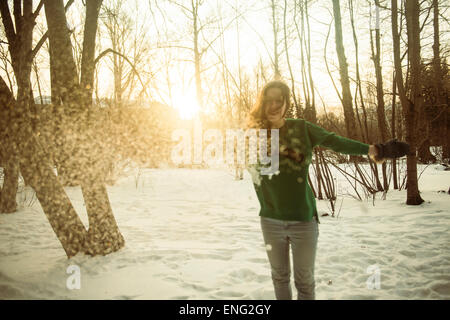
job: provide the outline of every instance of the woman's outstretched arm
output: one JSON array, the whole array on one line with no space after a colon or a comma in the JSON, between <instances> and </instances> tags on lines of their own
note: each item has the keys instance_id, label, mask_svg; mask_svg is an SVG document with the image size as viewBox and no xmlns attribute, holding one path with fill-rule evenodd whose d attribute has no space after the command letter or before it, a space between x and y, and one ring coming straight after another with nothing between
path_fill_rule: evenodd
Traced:
<instances>
[{"instance_id":1,"label":"woman's outstretched arm","mask_svg":"<svg viewBox=\"0 0 450 320\"><path fill-rule=\"evenodd\" d=\"M369 155L370 158L377 163L382 163L387 159L399 158L405 155L409 154L409 144L393 139L385 143L381 143L374 145L369 145L362 142L337 135L333 132L330 132L316 125L306 121L307 130L313 146L318 145L328 148L336 152L352 155Z\"/></svg>"}]
</instances>

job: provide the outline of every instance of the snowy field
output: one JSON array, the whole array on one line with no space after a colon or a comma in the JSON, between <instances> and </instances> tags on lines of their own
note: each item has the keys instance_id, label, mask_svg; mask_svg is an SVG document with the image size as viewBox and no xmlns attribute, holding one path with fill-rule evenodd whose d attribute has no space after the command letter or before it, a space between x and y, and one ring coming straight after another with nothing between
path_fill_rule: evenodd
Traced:
<instances>
[{"instance_id":1,"label":"snowy field","mask_svg":"<svg viewBox=\"0 0 450 320\"><path fill-rule=\"evenodd\" d=\"M90 257L80 254L68 260L32 191L24 188L18 195L19 211L13 214L0 215L0 299L274 299L270 270L260 229L258 213L259 206L249 175L246 171L243 181L235 181L231 171L223 170L155 169L141 169L139 174L134 172L108 189L113 210L120 229L127 243L122 250L104 257ZM361 202L349 196L339 196L337 203L339 218L321 217L320 232L316 264L316 299L450 299L450 195L437 192L450 187L450 171L444 171L441 165L431 165L426 168L419 181L420 189L426 202L419 206L405 206L406 191L389 191L384 201L378 193L374 205L371 200ZM88 222L80 188L65 188L85 226ZM81 288L69 290L66 285L68 277L67 268L72 265L80 267ZM319 215L328 212L327 201L318 201ZM336 174L339 182L339 193L345 194L346 180ZM419 173L426 167L420 165Z\"/></svg>"}]
</instances>

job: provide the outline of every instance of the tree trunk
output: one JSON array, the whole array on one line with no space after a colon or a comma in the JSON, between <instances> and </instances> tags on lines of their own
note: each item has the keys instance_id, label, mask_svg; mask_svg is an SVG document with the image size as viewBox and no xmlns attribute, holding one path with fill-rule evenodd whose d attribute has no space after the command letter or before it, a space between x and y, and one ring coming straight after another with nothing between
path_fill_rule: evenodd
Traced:
<instances>
[{"instance_id":1,"label":"tree trunk","mask_svg":"<svg viewBox=\"0 0 450 320\"><path fill-rule=\"evenodd\" d=\"M85 202L89 220L89 229L85 244L85 253L92 255L105 255L118 250L124 246L125 242L123 237L119 230L111 208L107 193L107 191L104 183L95 183L91 184L82 184L82 191Z\"/></svg>"},{"instance_id":2,"label":"tree trunk","mask_svg":"<svg viewBox=\"0 0 450 320\"><path fill-rule=\"evenodd\" d=\"M420 42L419 5L418 0L406 0L406 19L408 39L408 55L410 67L411 88L410 93L409 102L404 109L406 120L406 141L409 143L411 152L407 158L407 204L412 205L416 205L420 204L424 201L421 197L418 188L416 151L417 147L417 134L416 130L418 121L417 114L421 107L422 101L420 79Z\"/></svg>"},{"instance_id":3,"label":"tree trunk","mask_svg":"<svg viewBox=\"0 0 450 320\"><path fill-rule=\"evenodd\" d=\"M320 201L321 200L323 199L322 190L322 182L323 184L322 174L320 168L320 161L325 161L324 159L320 158L319 157L318 151L317 148L314 148L315 160L317 180L317 188L318 186L317 197Z\"/></svg>"},{"instance_id":4,"label":"tree trunk","mask_svg":"<svg viewBox=\"0 0 450 320\"><path fill-rule=\"evenodd\" d=\"M114 53L113 58L113 66L114 88L114 99L115 107L121 108L122 104L123 91L122 84L122 80L123 76L122 73L123 59ZM119 23L117 19L117 15L119 14L119 10L110 13L112 17L108 19L108 32L109 30L112 45L112 49L116 52L121 52L121 48L119 46L121 36L119 33Z\"/></svg>"},{"instance_id":5,"label":"tree trunk","mask_svg":"<svg viewBox=\"0 0 450 320\"><path fill-rule=\"evenodd\" d=\"M349 2L350 15L350 19L352 28L353 40L355 48L356 77L356 81L355 102L356 114L358 121L361 133L362 141L369 144L373 142L369 134L368 125L367 120L368 118L363 95L359 67L358 41L355 29L353 9L353 1L351 0ZM377 187L377 191L382 191L383 187L381 184L378 174L378 169L376 164L369 157L369 163L374 179L375 183ZM359 94L361 107L363 112L363 116L364 126L363 126L358 112L357 103L357 97L359 92ZM365 179L362 175L362 170L357 170L357 171L363 181ZM360 160L355 157L353 157L353 160Z\"/></svg>"},{"instance_id":6,"label":"tree trunk","mask_svg":"<svg viewBox=\"0 0 450 320\"><path fill-rule=\"evenodd\" d=\"M66 186L76 186L80 184L79 178L76 173L75 164L71 161L73 158L73 153L76 148L76 144L73 140L69 138L67 133L74 131L73 125L76 121L76 115L80 105L69 103L78 92L80 92L79 88L76 64L73 58L72 45L70 39L70 34L66 20L63 0L45 0L45 12L48 28L51 66L52 84L52 94L56 94L55 98L52 97L52 101L55 105L55 111L58 118L55 122L55 133L56 141L55 160L60 181Z\"/></svg>"},{"instance_id":7,"label":"tree trunk","mask_svg":"<svg viewBox=\"0 0 450 320\"><path fill-rule=\"evenodd\" d=\"M14 28L9 8L8 3L5 1L0 3L0 10L5 31L8 41L8 47L17 84L17 99L19 104L23 106L23 116L26 123L33 130L31 119L30 105L33 100L30 79L32 63L33 58L31 54L32 48L32 37L34 25L34 19L32 9L32 1L24 1L22 6L22 1L15 1L13 5L13 9L15 24ZM5 171L4 187L2 199L0 199L0 212L4 211L9 213L16 211L16 196L18 184L19 171L18 160L18 154L12 148L12 137L6 138ZM26 178L23 179L27 182Z\"/></svg>"},{"instance_id":8,"label":"tree trunk","mask_svg":"<svg viewBox=\"0 0 450 320\"><path fill-rule=\"evenodd\" d=\"M299 105L296 95L295 81L290 59L288 46L287 25L286 21L287 5L287 0L284 0L283 22L284 40L283 39L285 53L286 55L286 60L289 72L291 79L291 89L293 98L294 106L295 109L298 109ZM294 9L297 6L295 5ZM298 115L295 116L298 117Z\"/></svg>"},{"instance_id":9,"label":"tree trunk","mask_svg":"<svg viewBox=\"0 0 450 320\"><path fill-rule=\"evenodd\" d=\"M385 109L384 96L382 74L381 60L380 39L380 30L377 25L375 32L375 51L373 45L372 30L370 35L372 55L372 59L374 63L376 78L377 100L377 115L379 134L382 142L386 142L388 136L386 120L385 113ZM389 189L388 182L386 171L386 165L385 161L382 165L383 188L385 191ZM376 10L380 10L379 9L379 0L375 0ZM377 20L378 18L378 11L377 12Z\"/></svg>"},{"instance_id":10,"label":"tree trunk","mask_svg":"<svg viewBox=\"0 0 450 320\"><path fill-rule=\"evenodd\" d=\"M94 61L95 57L95 44L97 31L99 10L102 2L102 0L90 0L86 2L86 15L84 35L81 65L81 76L80 80L83 99L84 112L89 109L92 103L92 98L94 79L94 73L95 65Z\"/></svg>"},{"instance_id":11,"label":"tree trunk","mask_svg":"<svg viewBox=\"0 0 450 320\"><path fill-rule=\"evenodd\" d=\"M276 18L276 7L275 0L271 0L272 20L272 28L274 39L274 69L274 79L278 80L281 79L281 73L279 67L279 63L278 42L278 24Z\"/></svg>"},{"instance_id":12,"label":"tree trunk","mask_svg":"<svg viewBox=\"0 0 450 320\"><path fill-rule=\"evenodd\" d=\"M345 53L343 43L342 28L340 8L339 0L332 0L334 16L335 26L336 49L338 57L339 63L340 76L340 80L342 88L342 100L347 134L349 138L353 139L357 139L356 125L352 102L348 72L348 65L346 61Z\"/></svg>"},{"instance_id":13,"label":"tree trunk","mask_svg":"<svg viewBox=\"0 0 450 320\"><path fill-rule=\"evenodd\" d=\"M439 7L438 0L433 0L433 27L434 31L433 33L434 37L433 42L433 69L434 79L436 90L437 102L437 106L445 108L444 115L443 138L444 136L442 147L443 153L442 158L450 162L450 142L448 130L448 107L447 100L445 96L445 91L443 87L443 73L441 65L440 50L439 20Z\"/></svg>"},{"instance_id":14,"label":"tree trunk","mask_svg":"<svg viewBox=\"0 0 450 320\"><path fill-rule=\"evenodd\" d=\"M396 135L396 85L395 72L394 70L393 77L393 85L392 83L393 88L392 93L393 91L392 98L392 109L391 128L391 134L393 139L395 139ZM394 159L392 159L392 167L393 179L394 189L396 190L398 189L397 172L397 161L394 157Z\"/></svg>"},{"instance_id":15,"label":"tree trunk","mask_svg":"<svg viewBox=\"0 0 450 320\"><path fill-rule=\"evenodd\" d=\"M69 199L54 173L46 155L30 125L29 121L25 118L27 105L21 105L16 102L11 92L0 76L0 112L1 117L7 125L6 129L8 134L13 140L14 153L20 154L19 163L22 174L24 178L34 190L43 210L47 217L57 237L61 243L69 259L83 249L83 245L86 235L86 231L81 221L73 208Z\"/></svg>"},{"instance_id":16,"label":"tree trunk","mask_svg":"<svg viewBox=\"0 0 450 320\"><path fill-rule=\"evenodd\" d=\"M91 153L101 151L96 160L92 166L93 174L89 172L89 167L85 168L89 175L89 179L82 184L82 190L86 205L89 221L89 227L87 241L85 246L87 254L95 255L98 254L107 254L118 250L125 245L124 239L120 232L114 217L108 196L104 181L107 169L103 160L107 148L103 142L95 138L102 128L89 123L89 119L85 119L87 128L81 132L86 133L93 129L93 136L85 135L84 138L85 142L89 147ZM98 17L102 0L91 0L87 2L85 29L83 45L83 52L81 70L81 86L84 91L83 98L83 104L87 111L92 107L92 91L94 79L94 70L95 66L94 59ZM95 158L96 154L91 156Z\"/></svg>"},{"instance_id":17,"label":"tree trunk","mask_svg":"<svg viewBox=\"0 0 450 320\"><path fill-rule=\"evenodd\" d=\"M3 176L4 174L3 188L0 188L0 213L14 213L17 209L16 197L18 186L19 173L18 158L17 154L14 154L15 148L14 150L12 142L5 132L0 132L0 141L3 141L0 145L0 166L3 166ZM6 130L6 124L1 123L2 125L1 130ZM0 108L5 108L1 104Z\"/></svg>"},{"instance_id":18,"label":"tree trunk","mask_svg":"<svg viewBox=\"0 0 450 320\"><path fill-rule=\"evenodd\" d=\"M64 102L64 108L71 111L66 116L66 128L72 131L66 132L68 138L64 143L70 143L69 150L73 150L71 156L67 161L70 165L71 172L81 185L89 219L89 229L85 245L85 253L93 255L110 253L119 249L124 246L124 240L119 230L112 211L104 181L107 169L104 157L108 147L106 141L99 141L102 129L95 117L90 117L92 106L92 93L94 74L94 66L95 42L99 11L102 0L87 0L86 5L86 16L81 68L80 85L73 83L73 91L69 94ZM46 12L53 12L53 16L47 15L47 19L51 20L56 16L59 23L66 22L62 1L50 2L50 6ZM61 44L70 41L68 32L53 31L55 49ZM65 70L57 69L58 77L70 79L77 79L76 68ZM58 54L58 63L64 61L73 66L76 66L70 50ZM51 28L57 28L58 24L54 22L48 23L50 40L52 40Z\"/></svg>"},{"instance_id":19,"label":"tree trunk","mask_svg":"<svg viewBox=\"0 0 450 320\"><path fill-rule=\"evenodd\" d=\"M309 83L309 87L311 91L310 99L311 113L311 118L314 124L315 123L317 122L317 113L315 107L315 92L314 83L312 75L311 60L311 36L309 19L308 6L308 1L304 1L305 6L305 10L304 15L307 27L307 40L306 42L306 37L304 37L305 41L305 46L307 62L308 69Z\"/></svg>"},{"instance_id":20,"label":"tree trunk","mask_svg":"<svg viewBox=\"0 0 450 320\"><path fill-rule=\"evenodd\" d=\"M7 3L5 2L0 3L0 7L5 27L8 31L9 49L11 54L14 71L18 86L18 101L16 102L11 92L4 81L0 77L0 107L2 111L1 118L5 120L7 135L11 138L12 148L11 154L20 154L18 165L24 179L35 191L38 199L51 225L69 258L83 249L83 245L86 234L86 230L78 217L62 187L58 182L48 158L32 128L29 109L32 99L30 80L32 55L32 32L34 25L34 15L32 11L32 1L23 1L23 17L21 13L21 2L17 0L14 4L14 13L16 20L16 26L17 34L14 33Z\"/></svg>"},{"instance_id":21,"label":"tree trunk","mask_svg":"<svg viewBox=\"0 0 450 320\"><path fill-rule=\"evenodd\" d=\"M355 29L353 9L353 1L351 0L349 1L350 13L350 17L352 29L353 38L355 49L356 78L356 82L357 88L355 95L355 104L359 125L360 125L361 135L365 143L371 143L368 130L367 118L367 114L365 106L364 99L362 92L362 88L359 67L359 49L357 37ZM357 93L359 93L361 107L363 112L364 126L362 126L357 109L356 99L357 97Z\"/></svg>"},{"instance_id":22,"label":"tree trunk","mask_svg":"<svg viewBox=\"0 0 450 320\"><path fill-rule=\"evenodd\" d=\"M201 78L201 57L202 53L200 52L199 45L199 38L200 32L198 24L198 11L199 3L196 1L192 1L193 28L194 44L193 42L194 48L194 58L195 70L196 92L196 96L198 105L202 111L203 109L203 94Z\"/></svg>"}]
</instances>

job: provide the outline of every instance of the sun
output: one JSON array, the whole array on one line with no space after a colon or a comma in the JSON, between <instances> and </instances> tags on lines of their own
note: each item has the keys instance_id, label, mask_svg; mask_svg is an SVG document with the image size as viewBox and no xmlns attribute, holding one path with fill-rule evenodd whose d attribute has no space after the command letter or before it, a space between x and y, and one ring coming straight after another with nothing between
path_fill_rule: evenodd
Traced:
<instances>
[{"instance_id":1,"label":"sun","mask_svg":"<svg viewBox=\"0 0 450 320\"><path fill-rule=\"evenodd\" d=\"M192 119L200 112L200 108L197 102L196 95L191 91L182 91L175 95L174 94L173 101L173 106L177 110L179 114L182 119Z\"/></svg>"}]
</instances>

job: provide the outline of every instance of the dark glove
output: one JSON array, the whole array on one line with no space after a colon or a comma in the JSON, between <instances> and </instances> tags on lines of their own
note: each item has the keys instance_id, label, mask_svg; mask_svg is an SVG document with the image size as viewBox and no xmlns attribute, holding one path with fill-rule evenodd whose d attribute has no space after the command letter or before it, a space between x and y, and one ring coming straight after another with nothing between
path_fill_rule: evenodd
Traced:
<instances>
[{"instance_id":1,"label":"dark glove","mask_svg":"<svg viewBox=\"0 0 450 320\"><path fill-rule=\"evenodd\" d=\"M375 146L377 150L377 155L374 157L376 161L382 161L383 159L390 158L388 159L398 158L406 155L409 154L409 150L410 148L409 144L408 144L404 142L400 142L395 139L392 139L385 143L376 144Z\"/></svg>"}]
</instances>

